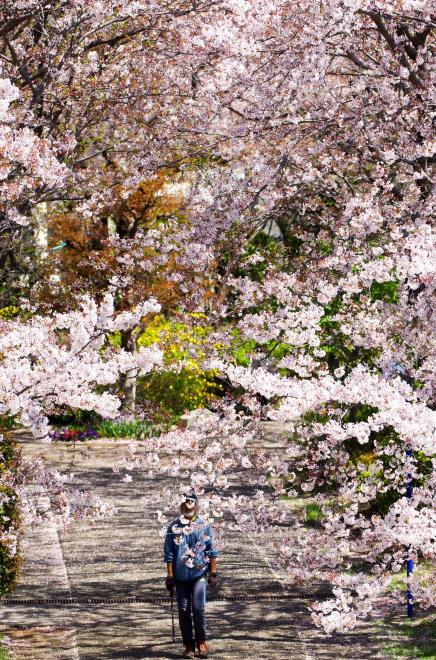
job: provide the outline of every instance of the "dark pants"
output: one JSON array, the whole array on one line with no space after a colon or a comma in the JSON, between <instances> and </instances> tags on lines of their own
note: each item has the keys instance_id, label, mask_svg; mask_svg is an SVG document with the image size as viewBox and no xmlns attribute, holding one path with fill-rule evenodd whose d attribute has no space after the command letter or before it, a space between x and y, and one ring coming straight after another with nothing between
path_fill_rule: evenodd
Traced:
<instances>
[{"instance_id":1,"label":"dark pants","mask_svg":"<svg viewBox=\"0 0 436 660\"><path fill-rule=\"evenodd\" d=\"M192 623L193 619L195 634L195 642L206 641L206 620L205 615L206 593L206 577L202 576L196 580L189 582L180 581L176 580L176 588L177 602L179 614L179 621L183 643L194 642Z\"/></svg>"}]
</instances>

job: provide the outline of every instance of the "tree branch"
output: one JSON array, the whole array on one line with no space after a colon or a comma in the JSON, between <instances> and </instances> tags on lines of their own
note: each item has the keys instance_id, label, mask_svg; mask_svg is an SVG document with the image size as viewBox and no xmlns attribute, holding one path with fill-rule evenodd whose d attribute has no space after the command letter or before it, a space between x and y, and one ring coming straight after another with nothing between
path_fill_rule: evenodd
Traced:
<instances>
[{"instance_id":1,"label":"tree branch","mask_svg":"<svg viewBox=\"0 0 436 660\"><path fill-rule=\"evenodd\" d=\"M394 36L390 33L382 16L378 11L372 10L366 10L361 12L370 17L375 24L379 32L385 40L389 48L393 54L400 54L400 64L409 71L409 80L415 87L422 88L424 83L413 69L404 50L400 45L396 43Z\"/></svg>"}]
</instances>

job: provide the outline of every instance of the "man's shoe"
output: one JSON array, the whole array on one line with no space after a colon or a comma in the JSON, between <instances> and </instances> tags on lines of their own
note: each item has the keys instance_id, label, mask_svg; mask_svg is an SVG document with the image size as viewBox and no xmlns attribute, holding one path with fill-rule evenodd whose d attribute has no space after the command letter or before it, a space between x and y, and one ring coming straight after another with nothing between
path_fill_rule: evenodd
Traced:
<instances>
[{"instance_id":1,"label":"man's shoe","mask_svg":"<svg viewBox=\"0 0 436 660\"><path fill-rule=\"evenodd\" d=\"M195 646L194 642L189 642L185 645L185 649L183 654L183 658L189 658L191 659L195 658Z\"/></svg>"},{"instance_id":2,"label":"man's shoe","mask_svg":"<svg viewBox=\"0 0 436 660\"><path fill-rule=\"evenodd\" d=\"M203 658L208 658L209 650L205 641L200 641L198 642L197 643L197 648L199 653L198 657Z\"/></svg>"}]
</instances>

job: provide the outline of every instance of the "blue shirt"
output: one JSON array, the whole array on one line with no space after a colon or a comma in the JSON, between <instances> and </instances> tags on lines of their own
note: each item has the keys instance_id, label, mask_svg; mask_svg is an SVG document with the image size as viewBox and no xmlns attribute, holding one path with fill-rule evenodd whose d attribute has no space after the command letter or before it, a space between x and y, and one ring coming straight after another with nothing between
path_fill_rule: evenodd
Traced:
<instances>
[{"instance_id":1,"label":"blue shirt","mask_svg":"<svg viewBox=\"0 0 436 660\"><path fill-rule=\"evenodd\" d=\"M185 581L192 581L200 577L209 569L210 559L219 556L218 552L213 545L213 533L210 524L206 523L203 518L197 516L191 524L179 518L168 526L164 546L164 563L173 563L173 573L176 580Z\"/></svg>"}]
</instances>

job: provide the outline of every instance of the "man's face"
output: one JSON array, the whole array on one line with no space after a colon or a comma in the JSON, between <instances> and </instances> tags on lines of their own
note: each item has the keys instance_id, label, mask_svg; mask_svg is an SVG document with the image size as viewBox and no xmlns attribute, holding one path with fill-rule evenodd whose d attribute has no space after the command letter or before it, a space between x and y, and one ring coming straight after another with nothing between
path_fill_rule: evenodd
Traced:
<instances>
[{"instance_id":1,"label":"man's face","mask_svg":"<svg viewBox=\"0 0 436 660\"><path fill-rule=\"evenodd\" d=\"M181 511L185 518L191 518L196 514L198 510L198 506L196 501L192 498L187 497L181 505Z\"/></svg>"}]
</instances>

